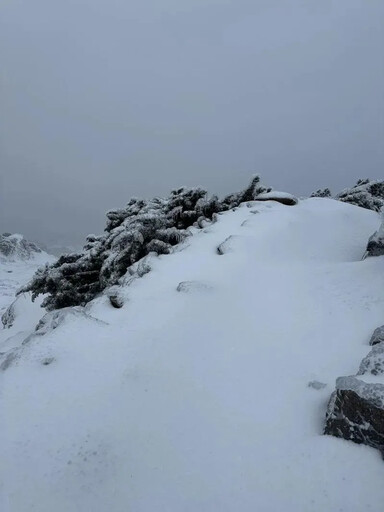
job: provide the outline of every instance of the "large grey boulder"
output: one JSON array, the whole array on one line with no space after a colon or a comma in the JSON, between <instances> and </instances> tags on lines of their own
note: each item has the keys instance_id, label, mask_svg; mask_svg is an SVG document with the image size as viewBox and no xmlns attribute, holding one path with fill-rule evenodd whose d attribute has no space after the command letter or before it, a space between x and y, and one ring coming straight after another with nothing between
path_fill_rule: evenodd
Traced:
<instances>
[{"instance_id":1,"label":"large grey boulder","mask_svg":"<svg viewBox=\"0 0 384 512\"><path fill-rule=\"evenodd\" d=\"M336 382L336 389L332 394L328 406L326 417L326 424L324 429L324 433L355 442L359 444L364 444L379 449L384 457L384 384L373 383L366 383L354 376L338 378Z\"/></svg>"}]
</instances>

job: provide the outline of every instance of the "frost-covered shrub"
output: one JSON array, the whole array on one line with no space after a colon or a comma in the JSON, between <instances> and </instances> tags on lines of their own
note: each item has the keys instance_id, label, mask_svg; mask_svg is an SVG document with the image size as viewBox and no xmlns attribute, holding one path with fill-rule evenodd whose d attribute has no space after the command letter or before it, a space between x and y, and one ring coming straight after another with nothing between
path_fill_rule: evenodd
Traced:
<instances>
[{"instance_id":1,"label":"frost-covered shrub","mask_svg":"<svg viewBox=\"0 0 384 512\"><path fill-rule=\"evenodd\" d=\"M384 181L371 181L368 179L359 179L355 186L349 189L345 189L336 196L338 200L359 206L363 208L369 209L377 212L381 210L384 204Z\"/></svg>"},{"instance_id":2,"label":"frost-covered shrub","mask_svg":"<svg viewBox=\"0 0 384 512\"><path fill-rule=\"evenodd\" d=\"M48 294L42 305L49 310L86 304L106 288L117 284L130 268L133 274L139 272L141 267L134 264L150 253L165 254L169 253L173 247L184 240L188 235L188 228L193 225L197 227L204 227L208 221L215 221L217 213L236 207L242 202L254 200L260 194L272 190L261 185L259 176L255 176L246 190L227 196L221 202L217 196L207 197L207 192L200 188L181 188L172 190L168 198L155 198L148 200L132 198L125 207L108 211L105 232L102 236L88 235L82 253L65 254L54 263L39 269L32 280L21 291L31 291L33 299L42 294Z\"/></svg>"},{"instance_id":3,"label":"frost-covered shrub","mask_svg":"<svg viewBox=\"0 0 384 512\"><path fill-rule=\"evenodd\" d=\"M326 197L330 197L332 196L331 192L329 188L325 188L323 189L319 189L316 191L312 193L310 197L319 197L323 198Z\"/></svg>"}]
</instances>

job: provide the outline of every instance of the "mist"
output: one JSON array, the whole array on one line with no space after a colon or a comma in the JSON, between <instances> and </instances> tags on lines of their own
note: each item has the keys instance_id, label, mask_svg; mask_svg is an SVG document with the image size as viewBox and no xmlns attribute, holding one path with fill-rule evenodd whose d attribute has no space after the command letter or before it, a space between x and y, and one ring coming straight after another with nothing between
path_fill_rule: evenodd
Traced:
<instances>
[{"instance_id":1,"label":"mist","mask_svg":"<svg viewBox=\"0 0 384 512\"><path fill-rule=\"evenodd\" d=\"M256 171L267 185L299 195L306 195L320 187L330 187L333 192L352 185L359 177L383 178L384 146L384 3L380 0L305 1L301 0L211 0L177 1L69 0L65 2L13 0L2 0L0 30L1 84L0 161L0 231L20 232L29 238L47 243L79 245L87 233L103 231L105 210L124 206L131 196L148 197L167 194L170 189L181 185L202 186L220 195L243 188Z\"/></svg>"}]
</instances>

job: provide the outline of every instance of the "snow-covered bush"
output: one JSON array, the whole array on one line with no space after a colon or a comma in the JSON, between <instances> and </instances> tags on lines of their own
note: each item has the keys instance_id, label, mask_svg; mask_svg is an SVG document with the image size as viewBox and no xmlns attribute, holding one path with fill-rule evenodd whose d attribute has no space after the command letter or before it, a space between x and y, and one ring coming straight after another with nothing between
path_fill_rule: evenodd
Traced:
<instances>
[{"instance_id":1,"label":"snow-covered bush","mask_svg":"<svg viewBox=\"0 0 384 512\"><path fill-rule=\"evenodd\" d=\"M384 204L384 181L371 181L368 179L359 179L355 186L349 189L345 189L336 196L338 200L359 206L363 208L369 209L377 212L381 210Z\"/></svg>"},{"instance_id":2,"label":"snow-covered bush","mask_svg":"<svg viewBox=\"0 0 384 512\"><path fill-rule=\"evenodd\" d=\"M206 191L200 188L181 188L173 190L167 198L155 198L148 200L132 198L125 208L111 210L106 214L107 222L104 235L99 236L89 235L82 252L63 255L54 263L39 269L32 280L21 291L31 291L33 299L42 294L48 294L42 305L49 310L86 304L106 288L118 284L120 278L137 262L150 253L165 254L169 253L173 247L184 240L188 235L187 229L191 226L202 227L209 221L214 220L217 213L237 207L240 203L253 200L260 194L272 191L260 184L260 176L255 176L246 190L226 196L222 201L216 196L208 197Z\"/></svg>"},{"instance_id":3,"label":"snow-covered bush","mask_svg":"<svg viewBox=\"0 0 384 512\"><path fill-rule=\"evenodd\" d=\"M359 179L356 184L356 185L351 188L345 189L335 196L334 199L344 202L356 205L357 206L375 211L380 211L384 205L384 181L371 181L368 179ZM319 189L312 193L310 197L333 197L329 188L325 188L323 189Z\"/></svg>"},{"instance_id":4,"label":"snow-covered bush","mask_svg":"<svg viewBox=\"0 0 384 512\"><path fill-rule=\"evenodd\" d=\"M323 189L319 189L316 191L312 193L310 197L322 197L322 198L326 197L330 197L332 196L331 192L329 188L325 188Z\"/></svg>"}]
</instances>

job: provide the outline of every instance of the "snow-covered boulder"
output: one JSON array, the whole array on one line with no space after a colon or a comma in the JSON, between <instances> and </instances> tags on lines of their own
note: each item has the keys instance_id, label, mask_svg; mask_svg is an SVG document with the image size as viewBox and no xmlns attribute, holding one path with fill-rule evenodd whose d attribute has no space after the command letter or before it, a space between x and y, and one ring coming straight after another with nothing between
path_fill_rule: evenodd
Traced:
<instances>
[{"instance_id":1,"label":"snow-covered boulder","mask_svg":"<svg viewBox=\"0 0 384 512\"><path fill-rule=\"evenodd\" d=\"M271 192L260 193L256 198L257 201L275 201L288 206L293 206L298 203L298 199L291 194L283 192L275 191L269 191Z\"/></svg>"},{"instance_id":2,"label":"snow-covered boulder","mask_svg":"<svg viewBox=\"0 0 384 512\"><path fill-rule=\"evenodd\" d=\"M384 220L379 229L369 238L366 251L365 257L370 256L379 256L384 255Z\"/></svg>"},{"instance_id":3,"label":"snow-covered boulder","mask_svg":"<svg viewBox=\"0 0 384 512\"><path fill-rule=\"evenodd\" d=\"M326 415L326 422L324 433L330 435L352 441L359 444L364 444L378 449L384 454L384 384L378 383L367 383L354 376L338 378L336 382L336 389L331 396Z\"/></svg>"},{"instance_id":4,"label":"snow-covered boulder","mask_svg":"<svg viewBox=\"0 0 384 512\"><path fill-rule=\"evenodd\" d=\"M371 338L368 344L372 346L382 342L384 342L384 325L380 326L381 327L376 328L371 337Z\"/></svg>"},{"instance_id":5,"label":"snow-covered boulder","mask_svg":"<svg viewBox=\"0 0 384 512\"><path fill-rule=\"evenodd\" d=\"M369 353L362 361L359 368L358 375L372 374L373 375L380 375L384 374L384 341L375 345Z\"/></svg>"}]
</instances>

